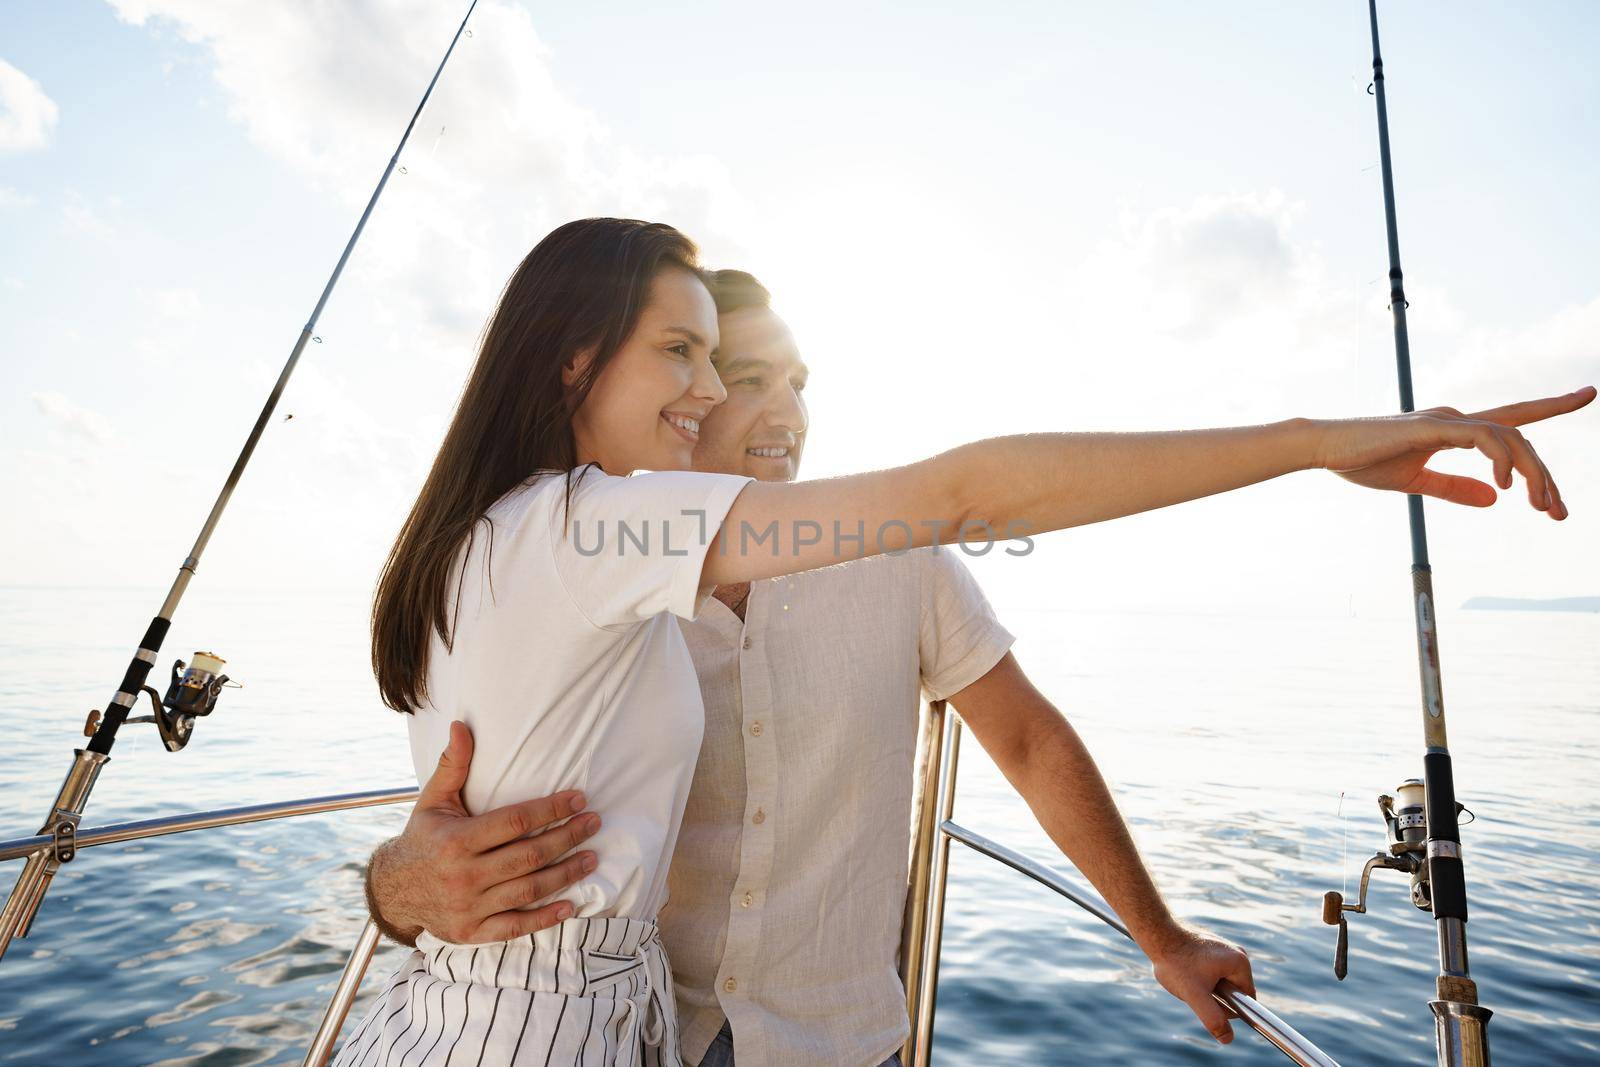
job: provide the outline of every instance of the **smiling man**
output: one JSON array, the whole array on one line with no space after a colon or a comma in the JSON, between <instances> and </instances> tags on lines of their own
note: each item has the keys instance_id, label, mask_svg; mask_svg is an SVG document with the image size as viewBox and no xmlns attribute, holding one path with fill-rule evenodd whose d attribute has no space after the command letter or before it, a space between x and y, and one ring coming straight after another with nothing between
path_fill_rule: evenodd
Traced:
<instances>
[{"instance_id":1,"label":"smiling man","mask_svg":"<svg viewBox=\"0 0 1600 1067\"><path fill-rule=\"evenodd\" d=\"M827 569L716 590L715 599L683 631L700 680L706 716L704 737L669 875L669 902L658 918L677 986L683 1060L701 1067L895 1064L909 1028L897 961L907 886L911 799L921 698L948 699L1057 844L1123 918L1166 989L1187 1002L1218 1041L1229 1042L1232 1029L1209 993L1223 977L1253 994L1249 961L1239 949L1179 925L1163 902L1089 753L1065 718L1029 682L1009 649L1012 642L961 561L959 548L948 546L869 558ZM566 794L471 817L459 803L471 742L459 726L403 835L376 850L368 874L369 902L385 932L408 944L423 927L449 941L483 941L514 937L565 918L562 902L519 911L586 875L592 854L574 851L603 818ZM803 393L809 372L792 335L753 276L722 270L708 279L717 302L726 400L701 422L694 467L776 481L796 478L809 426Z\"/></svg>"}]
</instances>

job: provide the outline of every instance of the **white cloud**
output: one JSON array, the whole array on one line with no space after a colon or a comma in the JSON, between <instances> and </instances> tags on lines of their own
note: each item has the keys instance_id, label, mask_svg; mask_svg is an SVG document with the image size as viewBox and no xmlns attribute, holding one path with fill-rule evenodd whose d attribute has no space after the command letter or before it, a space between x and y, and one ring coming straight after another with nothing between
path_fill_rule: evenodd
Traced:
<instances>
[{"instance_id":1,"label":"white cloud","mask_svg":"<svg viewBox=\"0 0 1600 1067\"><path fill-rule=\"evenodd\" d=\"M1297 208L1288 204L1279 190L1199 199L1186 207L1163 209L1142 218L1123 211L1121 241L1102 248L1102 255L1091 260L1097 270L1120 276L1119 285L1131 280L1153 328L1189 339L1211 337L1218 329L1265 304L1293 296L1295 274L1306 254L1291 243L1290 234Z\"/></svg>"},{"instance_id":2,"label":"white cloud","mask_svg":"<svg viewBox=\"0 0 1600 1067\"><path fill-rule=\"evenodd\" d=\"M1096 355L1074 364L1077 389L1098 397L1129 397L1144 419L1182 424L1197 407L1213 417L1345 416L1396 409L1392 319L1379 288L1334 279L1316 248L1295 227L1301 208L1276 190L1207 197L1141 214L1123 210L1117 239L1104 242L1082 261L1069 283L1075 350ZM1413 352L1444 353L1446 358L1429 358L1417 388L1418 405L1450 404L1466 410L1566 391L1600 379L1600 296L1538 320L1496 329L1475 325L1472 310L1458 306L1447 291L1425 285L1409 287L1409 296L1428 313L1411 321Z\"/></svg>"},{"instance_id":3,"label":"white cloud","mask_svg":"<svg viewBox=\"0 0 1600 1067\"><path fill-rule=\"evenodd\" d=\"M510 3L480 3L469 37L463 36L401 161L408 173L393 176L381 210L397 222L367 231L360 268L397 306L453 339L468 337L480 326L508 272L533 243L561 221L596 213L659 217L697 237L730 232L718 223L736 203L725 170L709 157L647 157L617 143L603 124L556 85L530 14ZM262 4L230 0L110 0L121 18L135 24L171 22L182 39L206 50L232 115L258 145L357 207L362 205L457 25L459 13L424 0L390 4Z\"/></svg>"},{"instance_id":4,"label":"white cloud","mask_svg":"<svg viewBox=\"0 0 1600 1067\"><path fill-rule=\"evenodd\" d=\"M27 207L35 204L35 198L30 195L8 187L0 186L0 210L15 208Z\"/></svg>"},{"instance_id":5,"label":"white cloud","mask_svg":"<svg viewBox=\"0 0 1600 1067\"><path fill-rule=\"evenodd\" d=\"M115 232L113 226L101 215L100 211L78 192L69 190L64 196L61 209L63 219L69 229L93 237L103 239L111 237Z\"/></svg>"},{"instance_id":6,"label":"white cloud","mask_svg":"<svg viewBox=\"0 0 1600 1067\"><path fill-rule=\"evenodd\" d=\"M1459 327L1449 333L1449 359L1441 363L1442 385L1453 392L1459 390L1490 404L1525 398L1522 393L1564 392L1586 384L1600 384L1600 295L1586 302L1562 308L1545 318L1517 328L1486 329L1479 327Z\"/></svg>"},{"instance_id":7,"label":"white cloud","mask_svg":"<svg viewBox=\"0 0 1600 1067\"><path fill-rule=\"evenodd\" d=\"M181 322L191 322L197 318L201 311L201 301L196 292L188 287L161 291L157 296L156 305L163 318Z\"/></svg>"},{"instance_id":8,"label":"white cloud","mask_svg":"<svg viewBox=\"0 0 1600 1067\"><path fill-rule=\"evenodd\" d=\"M74 402L59 392L34 392L30 396L38 410L71 435L82 438L96 444L107 444L115 439L115 432L110 422L97 412Z\"/></svg>"},{"instance_id":9,"label":"white cloud","mask_svg":"<svg viewBox=\"0 0 1600 1067\"><path fill-rule=\"evenodd\" d=\"M1360 304L1352 287L1333 281L1317 249L1295 231L1301 207L1276 190L1198 197L1188 203L1140 213L1123 208L1117 237L1101 242L1081 262L1066 284L1076 391L1123 406L1117 410L1138 414L1145 423L1192 424L1194 410L1204 410L1209 418L1276 418L1293 409L1308 414L1348 414L1356 400Z\"/></svg>"},{"instance_id":10,"label":"white cloud","mask_svg":"<svg viewBox=\"0 0 1600 1067\"><path fill-rule=\"evenodd\" d=\"M4 60L0 58L0 151L20 152L40 148L46 145L58 118L59 110L38 82Z\"/></svg>"}]
</instances>

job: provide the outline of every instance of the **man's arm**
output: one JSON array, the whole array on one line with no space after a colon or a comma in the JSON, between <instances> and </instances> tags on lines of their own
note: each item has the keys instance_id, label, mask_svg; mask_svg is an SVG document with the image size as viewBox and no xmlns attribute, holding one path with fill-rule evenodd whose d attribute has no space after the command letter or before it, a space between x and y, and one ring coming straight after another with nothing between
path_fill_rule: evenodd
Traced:
<instances>
[{"instance_id":1,"label":"man's arm","mask_svg":"<svg viewBox=\"0 0 1600 1067\"><path fill-rule=\"evenodd\" d=\"M1227 978L1249 995L1255 995L1249 962L1242 950L1184 927L1174 919L1143 862L1122 817L1090 753L1066 719L1029 681L1009 651L986 675L949 698L978 740L1028 805L1051 839L1096 888L1126 925L1153 964L1157 979L1169 992L1186 1002L1216 1039L1225 1044L1233 1039L1226 1012L1210 996L1218 981Z\"/></svg>"},{"instance_id":2,"label":"man's arm","mask_svg":"<svg viewBox=\"0 0 1600 1067\"><path fill-rule=\"evenodd\" d=\"M499 808L478 816L468 815L461 798L472 755L472 737L465 724L454 722L449 743L429 781L424 785L403 834L377 846L366 869L366 895L370 915L387 937L410 946L423 929L448 942L467 943L507 940L554 925L572 915L572 904L561 900L529 912L520 908L582 879L595 868L596 856L591 850L565 855L600 829L599 815L583 811L584 797L575 790Z\"/></svg>"}]
</instances>

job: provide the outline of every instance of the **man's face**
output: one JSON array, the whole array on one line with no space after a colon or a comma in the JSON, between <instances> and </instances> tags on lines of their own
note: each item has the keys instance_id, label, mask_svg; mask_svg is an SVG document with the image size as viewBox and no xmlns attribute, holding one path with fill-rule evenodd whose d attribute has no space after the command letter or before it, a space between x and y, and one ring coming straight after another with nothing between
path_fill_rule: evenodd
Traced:
<instances>
[{"instance_id":1,"label":"man's face","mask_svg":"<svg viewBox=\"0 0 1600 1067\"><path fill-rule=\"evenodd\" d=\"M809 373L787 326L770 308L751 307L719 316L720 348L718 370L728 398L701 420L699 440L693 452L692 467L700 471L744 475L767 481L787 481L796 478L809 420L802 393Z\"/></svg>"}]
</instances>

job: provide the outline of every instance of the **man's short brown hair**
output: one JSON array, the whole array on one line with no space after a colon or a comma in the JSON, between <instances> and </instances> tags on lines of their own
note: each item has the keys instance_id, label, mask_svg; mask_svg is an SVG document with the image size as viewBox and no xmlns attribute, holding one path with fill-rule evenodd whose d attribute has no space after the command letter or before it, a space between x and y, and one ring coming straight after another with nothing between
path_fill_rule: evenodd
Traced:
<instances>
[{"instance_id":1,"label":"man's short brown hair","mask_svg":"<svg viewBox=\"0 0 1600 1067\"><path fill-rule=\"evenodd\" d=\"M703 278L714 299L717 313L721 315L752 307L771 308L771 294L752 274L741 270L725 269L703 272Z\"/></svg>"}]
</instances>

